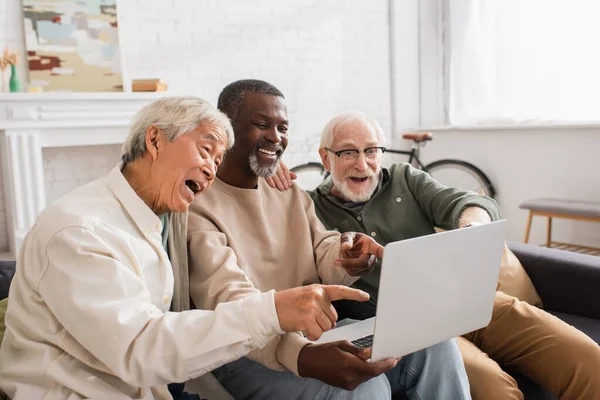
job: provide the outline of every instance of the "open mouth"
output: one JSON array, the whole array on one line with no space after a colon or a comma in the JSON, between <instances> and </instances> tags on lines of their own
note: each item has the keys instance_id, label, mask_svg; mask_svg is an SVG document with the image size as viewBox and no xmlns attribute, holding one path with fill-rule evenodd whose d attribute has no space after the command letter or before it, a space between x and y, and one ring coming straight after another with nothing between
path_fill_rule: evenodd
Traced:
<instances>
[{"instance_id":1,"label":"open mouth","mask_svg":"<svg viewBox=\"0 0 600 400\"><path fill-rule=\"evenodd\" d=\"M369 177L361 177L363 178L355 177L351 177L349 178L352 182L357 183L361 183L366 181Z\"/></svg>"},{"instance_id":2,"label":"open mouth","mask_svg":"<svg viewBox=\"0 0 600 400\"><path fill-rule=\"evenodd\" d=\"M186 179L185 184L190 191L191 191L194 196L199 193L200 193L201 189L200 185L195 181L193 180L187 180Z\"/></svg>"}]
</instances>

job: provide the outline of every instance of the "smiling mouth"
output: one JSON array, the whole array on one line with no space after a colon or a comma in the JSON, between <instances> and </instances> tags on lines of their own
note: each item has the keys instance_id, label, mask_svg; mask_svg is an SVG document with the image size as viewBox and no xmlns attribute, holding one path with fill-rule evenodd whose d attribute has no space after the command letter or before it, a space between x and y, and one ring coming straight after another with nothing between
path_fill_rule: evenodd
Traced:
<instances>
[{"instance_id":1,"label":"smiling mouth","mask_svg":"<svg viewBox=\"0 0 600 400\"><path fill-rule=\"evenodd\" d=\"M185 184L192 193L194 196L199 193L200 193L201 189L199 184L196 181L192 180L187 180L186 179Z\"/></svg>"},{"instance_id":2,"label":"smiling mouth","mask_svg":"<svg viewBox=\"0 0 600 400\"><path fill-rule=\"evenodd\" d=\"M278 153L278 151L273 151L261 148L259 148L258 151L263 154L270 156L276 156Z\"/></svg>"}]
</instances>

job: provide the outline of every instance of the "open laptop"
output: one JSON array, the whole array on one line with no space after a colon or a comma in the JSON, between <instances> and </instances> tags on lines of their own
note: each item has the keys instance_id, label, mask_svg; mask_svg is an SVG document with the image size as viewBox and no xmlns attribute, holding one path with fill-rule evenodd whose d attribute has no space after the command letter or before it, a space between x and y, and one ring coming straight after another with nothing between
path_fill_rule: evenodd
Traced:
<instances>
[{"instance_id":1,"label":"open laptop","mask_svg":"<svg viewBox=\"0 0 600 400\"><path fill-rule=\"evenodd\" d=\"M324 333L315 343L323 343L341 340L349 340L360 347L372 347L371 361L375 362L388 358L397 358L486 326L491 318L507 226L506 220L440 233L391 243L385 246L379 288L376 317L337 328Z\"/></svg>"}]
</instances>

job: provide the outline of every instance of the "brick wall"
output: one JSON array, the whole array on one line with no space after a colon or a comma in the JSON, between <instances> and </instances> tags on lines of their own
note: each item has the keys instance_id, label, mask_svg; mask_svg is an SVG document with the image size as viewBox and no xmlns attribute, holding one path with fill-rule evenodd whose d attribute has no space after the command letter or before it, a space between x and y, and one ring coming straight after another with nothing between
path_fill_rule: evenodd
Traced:
<instances>
[{"instance_id":1,"label":"brick wall","mask_svg":"<svg viewBox=\"0 0 600 400\"><path fill-rule=\"evenodd\" d=\"M336 112L351 109L362 110L377 118L385 130L389 131L391 121L390 98L388 22L387 0L285 0L118 0L124 71L132 78L160 77L169 84L169 91L200 96L214 103L221 89L233 80L244 78L261 78L274 84L286 95L291 124L290 143L285 159L291 166L315 158L319 132L327 120ZM50 201L71 189L108 171L118 157L118 146L99 146L87 148L69 148L45 149L44 157L47 197ZM0 0L0 47L7 45L24 49L20 0ZM0 195L0 250L5 249L7 244L2 191ZM88 165L90 159L97 161Z\"/></svg>"},{"instance_id":2,"label":"brick wall","mask_svg":"<svg viewBox=\"0 0 600 400\"><path fill-rule=\"evenodd\" d=\"M48 203L52 202L64 194L90 181L98 178L104 175L119 162L121 145L104 145L102 146L96 146L56 148L47 148L43 150L43 156L45 180L46 199Z\"/></svg>"}]
</instances>

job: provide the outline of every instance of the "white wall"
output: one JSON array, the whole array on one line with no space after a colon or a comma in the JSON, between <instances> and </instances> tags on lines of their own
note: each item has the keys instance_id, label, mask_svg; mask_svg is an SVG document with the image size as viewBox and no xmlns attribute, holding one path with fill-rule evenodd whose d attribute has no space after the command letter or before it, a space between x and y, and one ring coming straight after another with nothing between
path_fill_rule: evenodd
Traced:
<instances>
[{"instance_id":1,"label":"white wall","mask_svg":"<svg viewBox=\"0 0 600 400\"><path fill-rule=\"evenodd\" d=\"M60 147L43 149L43 157L45 180L46 199L48 204L52 202L64 194L90 181L98 178L104 175L119 162L120 156L120 145L103 145L101 146L73 147L60 148Z\"/></svg>"},{"instance_id":2,"label":"white wall","mask_svg":"<svg viewBox=\"0 0 600 400\"><path fill-rule=\"evenodd\" d=\"M471 162L482 169L488 176L498 191L497 199L502 209L504 216L509 222L509 240L523 241L528 212L517 207L522 201L540 197L551 197L600 202L600 164L599 160L600 138L600 129L547 129L525 130L514 130L447 131L437 132L433 141L422 150L423 159L428 162L443 158L456 158ZM553 224L553 240L600 247L600 223L560 220L554 219ZM538 217L533 220L530 242L537 244L545 243L547 219Z\"/></svg>"},{"instance_id":3,"label":"white wall","mask_svg":"<svg viewBox=\"0 0 600 400\"><path fill-rule=\"evenodd\" d=\"M291 141L286 160L291 166L315 157L316 136L326 120L337 111L351 108L363 110L378 119L388 133L391 127L388 17L387 0L333 0L325 2L314 0L201 0L118 0L125 69L132 77L161 77L167 81L171 91L199 95L215 102L221 87L234 80L249 77L262 78L275 84L286 94L292 126ZM435 140L423 150L425 160L453 157L472 161L488 174L499 191L498 198L505 215L510 221L509 236L510 240L522 240L527 212L518 209L518 204L525 199L544 196L600 201L600 177L598 171L598 150L600 146L600 130L513 130L500 131L468 131L438 132ZM441 53L431 38L438 35L440 15L432 0L421 2L407 0L394 3L394 10L402 23L398 25L395 37L398 53L395 61L398 83L395 87L400 107L393 111L400 129L426 116L440 114L438 100L427 95L442 89L428 90L426 83L434 80L414 59L419 55L421 63L434 64L431 60ZM118 146L100 146L87 148L44 149L47 196L50 201L67 191L108 171L118 158ZM19 0L0 0L0 45L23 46ZM556 221L554 227L555 239L600 246L600 224ZM545 240L545 220L534 220L531 241L539 244ZM0 190L0 250L6 247L4 202ZM416 52L415 43L419 36L429 38ZM420 14L422 26L418 29L411 17ZM422 103L420 107L410 107L411 96ZM413 82L419 82L420 89L415 89ZM428 117L422 123L434 123Z\"/></svg>"},{"instance_id":4,"label":"white wall","mask_svg":"<svg viewBox=\"0 0 600 400\"><path fill-rule=\"evenodd\" d=\"M519 204L525 200L540 197L553 197L600 202L600 177L598 157L600 146L600 129L515 129L500 130L438 131L434 140L424 148L422 154L425 161L432 161L443 158L456 158L472 162L483 170L490 178L498 191L498 200L505 216L509 222L508 239L519 241L523 240L528 212L519 209ZM399 137L403 130L409 130L425 126L440 126L444 124L444 109L447 83L443 78L449 52L446 33L443 28L449 14L445 0L406 0L401 2L395 2L392 10L395 14L397 26L392 31L392 40L397 53L390 58L395 61L392 66L393 83L398 107L393 111L399 131L394 133ZM554 220L553 225L553 240L570 242L600 247L600 224L574 221ZM545 244L547 219L535 218L529 242ZM398 147L408 148L407 142L397 138L394 142ZM415 42L418 49L418 59L413 58ZM418 21L418 35L414 35L416 18ZM401 61L409 55L408 63ZM403 4L403 10L395 9Z\"/></svg>"},{"instance_id":5,"label":"white wall","mask_svg":"<svg viewBox=\"0 0 600 400\"><path fill-rule=\"evenodd\" d=\"M197 95L215 103L219 92L228 83L241 78L261 78L274 84L286 95L291 124L290 143L285 159L291 166L316 157L317 136L325 123L334 113L348 109L360 109L374 116L388 132L391 124L388 18L388 0L285 0L118 0L119 21L125 72L132 78L160 77L168 83L170 92ZM49 202L69 190L108 171L118 158L118 146L100 146L94 148L44 149L47 196ZM19 0L0 0L0 47L7 45L20 48L21 54L25 54ZM0 197L0 252L7 247L3 193Z\"/></svg>"}]
</instances>

